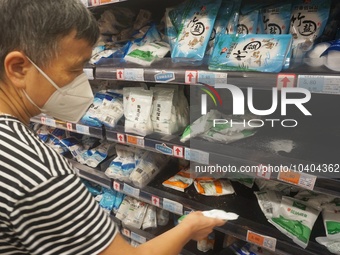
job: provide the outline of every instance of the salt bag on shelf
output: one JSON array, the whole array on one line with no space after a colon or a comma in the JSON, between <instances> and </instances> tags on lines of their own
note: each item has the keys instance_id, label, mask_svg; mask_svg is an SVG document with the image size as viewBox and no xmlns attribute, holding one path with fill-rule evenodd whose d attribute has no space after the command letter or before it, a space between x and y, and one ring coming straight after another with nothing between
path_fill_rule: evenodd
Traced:
<instances>
[{"instance_id":1,"label":"salt bag on shelf","mask_svg":"<svg viewBox=\"0 0 340 255\"><path fill-rule=\"evenodd\" d=\"M292 35L269 35L249 34L247 35L222 35L219 37L214 49L213 53L209 61L209 70L251 71L270 72L280 72L284 64L291 47L292 41Z\"/></svg>"},{"instance_id":2,"label":"salt bag on shelf","mask_svg":"<svg viewBox=\"0 0 340 255\"><path fill-rule=\"evenodd\" d=\"M213 30L215 20L222 1L220 0L213 1L209 0L189 0L184 9L182 24L178 34L177 40L172 51L171 56L173 62L199 63L203 60L210 37Z\"/></svg>"}]
</instances>

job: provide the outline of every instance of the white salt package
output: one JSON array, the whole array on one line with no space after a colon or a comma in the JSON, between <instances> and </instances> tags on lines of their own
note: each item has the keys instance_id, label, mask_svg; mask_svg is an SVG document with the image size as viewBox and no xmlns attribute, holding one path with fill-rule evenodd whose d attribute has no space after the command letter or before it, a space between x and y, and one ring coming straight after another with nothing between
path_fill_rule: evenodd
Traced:
<instances>
[{"instance_id":1,"label":"white salt package","mask_svg":"<svg viewBox=\"0 0 340 255\"><path fill-rule=\"evenodd\" d=\"M332 203L328 203L323 205L322 215L326 232L327 238L331 240L338 241L340 242L340 203L338 202L334 202Z\"/></svg>"},{"instance_id":2,"label":"white salt package","mask_svg":"<svg viewBox=\"0 0 340 255\"><path fill-rule=\"evenodd\" d=\"M123 91L129 94L124 94L124 105L127 108L124 108L125 122L125 132L128 132L138 134L142 136L145 136L153 132L152 122L150 116L152 110L153 92L149 90L137 89L135 90L132 89Z\"/></svg>"}]
</instances>

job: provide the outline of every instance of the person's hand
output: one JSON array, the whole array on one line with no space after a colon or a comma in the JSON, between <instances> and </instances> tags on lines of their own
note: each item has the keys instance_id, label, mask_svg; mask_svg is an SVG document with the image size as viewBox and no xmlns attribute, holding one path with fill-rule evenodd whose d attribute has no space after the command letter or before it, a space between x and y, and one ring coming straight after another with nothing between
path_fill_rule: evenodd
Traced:
<instances>
[{"instance_id":1,"label":"person's hand","mask_svg":"<svg viewBox=\"0 0 340 255\"><path fill-rule=\"evenodd\" d=\"M227 222L225 220L217 219L204 216L201 211L195 211L197 212L192 212L185 217L181 222L180 224L184 224L187 225L191 232L191 239L198 241L203 239L207 237L213 230L214 227L223 225Z\"/></svg>"}]
</instances>

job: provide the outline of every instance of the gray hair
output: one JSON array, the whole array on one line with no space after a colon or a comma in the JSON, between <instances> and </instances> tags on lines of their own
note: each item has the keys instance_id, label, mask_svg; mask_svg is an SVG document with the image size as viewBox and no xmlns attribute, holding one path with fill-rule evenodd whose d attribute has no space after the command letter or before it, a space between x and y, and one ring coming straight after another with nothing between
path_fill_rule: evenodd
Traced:
<instances>
[{"instance_id":1,"label":"gray hair","mask_svg":"<svg viewBox=\"0 0 340 255\"><path fill-rule=\"evenodd\" d=\"M92 46L97 42L99 35L99 31L97 23L94 17L80 0L0 0L0 58L1 62L0 69L0 79L4 71L4 59L8 53L15 50L23 52L33 60L38 66L47 66L57 55L58 49L58 45L61 39L75 30L77 39L85 39Z\"/></svg>"}]
</instances>

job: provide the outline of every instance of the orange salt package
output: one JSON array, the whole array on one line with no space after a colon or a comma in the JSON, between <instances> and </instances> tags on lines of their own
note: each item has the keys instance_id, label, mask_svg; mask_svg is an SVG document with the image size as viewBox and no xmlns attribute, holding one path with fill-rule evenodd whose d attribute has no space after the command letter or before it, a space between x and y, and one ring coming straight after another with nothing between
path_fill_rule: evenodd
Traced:
<instances>
[{"instance_id":1,"label":"orange salt package","mask_svg":"<svg viewBox=\"0 0 340 255\"><path fill-rule=\"evenodd\" d=\"M190 172L190 168L184 168L181 170L175 175L166 180L162 183L163 185L163 186L177 190L183 192L187 188L193 183L193 178L191 178Z\"/></svg>"},{"instance_id":2,"label":"orange salt package","mask_svg":"<svg viewBox=\"0 0 340 255\"><path fill-rule=\"evenodd\" d=\"M195 187L197 192L200 194L208 196L216 196L227 195L235 193L235 192L232 185L229 180L225 179L204 178L198 178L194 180L194 185Z\"/></svg>"}]
</instances>

